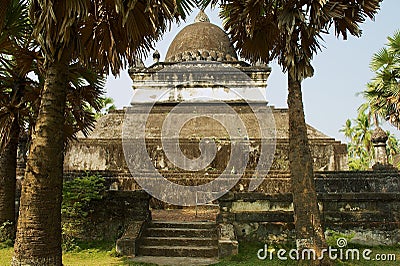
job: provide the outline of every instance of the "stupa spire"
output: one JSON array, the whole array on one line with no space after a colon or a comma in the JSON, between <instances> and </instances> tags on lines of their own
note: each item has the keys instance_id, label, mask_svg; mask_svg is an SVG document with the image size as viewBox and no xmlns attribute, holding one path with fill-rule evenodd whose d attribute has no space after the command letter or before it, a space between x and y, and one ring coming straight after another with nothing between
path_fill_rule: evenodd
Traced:
<instances>
[{"instance_id":1,"label":"stupa spire","mask_svg":"<svg viewBox=\"0 0 400 266\"><path fill-rule=\"evenodd\" d=\"M200 11L196 17L194 22L210 22L209 18L204 11L205 10L200 10Z\"/></svg>"}]
</instances>

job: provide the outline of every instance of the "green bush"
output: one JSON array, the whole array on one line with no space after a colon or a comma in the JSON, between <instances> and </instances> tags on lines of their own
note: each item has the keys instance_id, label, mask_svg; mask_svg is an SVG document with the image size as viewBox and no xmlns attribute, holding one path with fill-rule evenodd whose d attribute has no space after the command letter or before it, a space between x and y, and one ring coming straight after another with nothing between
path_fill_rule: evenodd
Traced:
<instances>
[{"instance_id":1,"label":"green bush","mask_svg":"<svg viewBox=\"0 0 400 266\"><path fill-rule=\"evenodd\" d=\"M65 181L63 187L62 216L62 224L63 246L65 250L74 250L79 249L79 245L77 243L77 239L84 235L85 230L90 222L88 218L93 211L93 201L100 200L103 198L106 190L104 178L94 175L88 175L86 176L77 178L70 181Z\"/></svg>"},{"instance_id":2,"label":"green bush","mask_svg":"<svg viewBox=\"0 0 400 266\"><path fill-rule=\"evenodd\" d=\"M10 242L12 243L15 237L14 230L14 223L10 221L7 221L0 224L0 243L3 242Z\"/></svg>"},{"instance_id":3,"label":"green bush","mask_svg":"<svg viewBox=\"0 0 400 266\"><path fill-rule=\"evenodd\" d=\"M337 246L337 240L341 238L346 240L348 244L350 241L355 235L355 233L349 233L347 234L336 231L335 230L327 229L326 238L326 239L328 246L335 247Z\"/></svg>"}]
</instances>

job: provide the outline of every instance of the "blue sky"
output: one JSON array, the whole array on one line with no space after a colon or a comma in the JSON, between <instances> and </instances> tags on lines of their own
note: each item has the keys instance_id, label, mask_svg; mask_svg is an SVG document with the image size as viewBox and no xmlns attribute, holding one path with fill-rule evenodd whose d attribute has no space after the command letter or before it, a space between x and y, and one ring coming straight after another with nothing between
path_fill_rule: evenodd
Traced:
<instances>
[{"instance_id":1,"label":"blue sky","mask_svg":"<svg viewBox=\"0 0 400 266\"><path fill-rule=\"evenodd\" d=\"M355 95L364 89L366 83L374 76L368 67L372 55L381 49L387 41L387 37L392 35L396 30L400 30L400 0L383 0L381 8L374 21L367 20L362 26L363 32L361 38L349 37L346 41L336 38L333 34L324 36L324 49L314 58L313 63L315 71L314 77L306 79L303 83L303 99L305 110L306 122L326 134L340 140L345 141L344 135L338 131L345 124L346 118L356 118L357 109L364 101L362 97ZM286 101L287 93L286 75L281 70L280 66L274 62L270 65L273 69L268 81L267 96L269 104L278 107L287 107ZM132 94L132 82L125 70L118 78L109 77L106 84L107 96L112 97L119 108L129 105ZM155 46L160 52L162 61L169 46L175 35L186 25L192 23L198 11L194 11L187 20L179 25L173 25L170 32L166 33L161 41L157 42ZM218 10L207 9L206 12L212 23L221 26L222 23L218 16ZM384 126L389 129L400 139L400 132L392 126ZM146 66L152 64L151 54L145 61Z\"/></svg>"}]
</instances>

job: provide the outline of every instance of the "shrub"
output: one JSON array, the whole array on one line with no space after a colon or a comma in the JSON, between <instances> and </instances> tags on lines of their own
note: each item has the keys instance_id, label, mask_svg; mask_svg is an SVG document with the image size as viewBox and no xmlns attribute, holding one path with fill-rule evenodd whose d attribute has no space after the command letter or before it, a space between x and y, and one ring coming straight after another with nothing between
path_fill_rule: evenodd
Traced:
<instances>
[{"instance_id":1,"label":"shrub","mask_svg":"<svg viewBox=\"0 0 400 266\"><path fill-rule=\"evenodd\" d=\"M79 246L76 241L83 236L87 227L90 223L89 216L93 211L93 201L102 200L106 190L104 178L94 175L88 175L86 176L77 178L70 181L65 181L63 187L62 216L62 225L63 247L66 250L74 250L79 249Z\"/></svg>"},{"instance_id":2,"label":"shrub","mask_svg":"<svg viewBox=\"0 0 400 266\"><path fill-rule=\"evenodd\" d=\"M7 246L11 244L12 246L15 235L14 234L14 223L9 221L3 222L5 223L0 224L0 243L4 244Z\"/></svg>"}]
</instances>

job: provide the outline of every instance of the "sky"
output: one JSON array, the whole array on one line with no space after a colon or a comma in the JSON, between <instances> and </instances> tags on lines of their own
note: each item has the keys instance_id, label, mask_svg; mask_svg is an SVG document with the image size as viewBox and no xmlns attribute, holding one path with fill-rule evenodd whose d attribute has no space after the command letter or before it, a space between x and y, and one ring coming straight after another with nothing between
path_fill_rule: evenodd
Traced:
<instances>
[{"instance_id":1,"label":"sky","mask_svg":"<svg viewBox=\"0 0 400 266\"><path fill-rule=\"evenodd\" d=\"M305 80L302 84L304 109L305 109L306 122L327 135L339 140L347 142L343 134L339 131L343 126L348 118L354 119L357 115L357 109L365 100L358 93L363 91L366 85L374 75L369 68L369 63L374 53L378 52L387 42L387 37L393 35L395 31L400 30L400 0L384 0L381 5L381 9L376 16L374 21L368 20L361 25L363 33L360 38L349 36L348 40L338 39L332 34L323 36L324 40L324 48L314 57L313 64L315 71L314 76ZM272 71L267 83L266 94L269 104L278 108L287 108L287 78L276 61L270 64ZM114 99L115 105L119 108L129 105L133 93L131 80L128 75L127 70L123 70L118 78L109 75L106 84L106 95ZM176 34L187 25L193 22L199 10L194 10L186 20L178 25L174 24L169 32L165 33L162 40L156 42L155 47L161 54L161 61L163 61L169 46ZM206 12L211 22L222 28L222 22L218 15L218 9L207 8ZM389 125L383 125L400 139L400 132L395 128ZM146 66L150 66L152 62L152 51L147 58L143 59Z\"/></svg>"}]
</instances>

